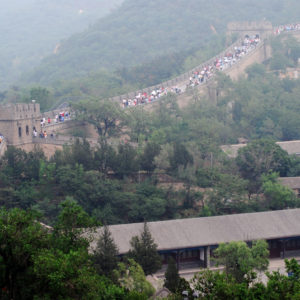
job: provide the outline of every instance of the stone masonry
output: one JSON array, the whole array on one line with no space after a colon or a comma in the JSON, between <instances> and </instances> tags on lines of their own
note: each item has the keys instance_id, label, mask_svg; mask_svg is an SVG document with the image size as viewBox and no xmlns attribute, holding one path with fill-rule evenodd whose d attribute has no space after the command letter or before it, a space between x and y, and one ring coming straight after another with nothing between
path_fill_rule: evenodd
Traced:
<instances>
[{"instance_id":1,"label":"stone masonry","mask_svg":"<svg viewBox=\"0 0 300 300\"><path fill-rule=\"evenodd\" d=\"M32 135L34 127L38 132L40 129L40 120L41 116L40 109L40 105L37 103L32 103L28 104L13 104L2 106L0 106L0 132L5 138L8 145L12 145L16 146L25 144L32 143Z\"/></svg>"}]
</instances>

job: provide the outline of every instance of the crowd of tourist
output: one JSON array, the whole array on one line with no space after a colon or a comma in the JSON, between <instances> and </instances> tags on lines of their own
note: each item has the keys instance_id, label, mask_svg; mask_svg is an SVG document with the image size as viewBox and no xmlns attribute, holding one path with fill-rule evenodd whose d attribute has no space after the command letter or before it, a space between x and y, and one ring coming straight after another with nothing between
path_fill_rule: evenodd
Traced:
<instances>
[{"instance_id":1,"label":"crowd of tourist","mask_svg":"<svg viewBox=\"0 0 300 300\"><path fill-rule=\"evenodd\" d=\"M282 33L282 32L299 31L300 29L300 23L294 23L296 24L291 24L279 26L275 31L275 34L278 35Z\"/></svg>"},{"instance_id":2,"label":"crowd of tourist","mask_svg":"<svg viewBox=\"0 0 300 300\"><path fill-rule=\"evenodd\" d=\"M33 137L36 138L39 136L39 138L44 138L45 140L48 136L47 131L45 130L40 130L42 131L38 134L37 130L34 128L33 131ZM54 134L52 132L50 135L51 138L54 138Z\"/></svg>"},{"instance_id":3,"label":"crowd of tourist","mask_svg":"<svg viewBox=\"0 0 300 300\"><path fill-rule=\"evenodd\" d=\"M152 102L157 100L161 97L166 95L171 92L177 94L183 92L189 87L194 87L205 83L218 71L223 71L229 68L235 64L246 55L253 50L254 50L260 41L259 35L252 36L246 35L239 46L236 46L230 51L224 55L218 57L212 62L207 64L201 69L197 70L189 77L189 81L187 83L180 87L177 86L169 88L159 87L155 89L150 93L145 92L139 93L135 96L131 98L125 98L122 100L123 108L127 107L139 105Z\"/></svg>"},{"instance_id":4,"label":"crowd of tourist","mask_svg":"<svg viewBox=\"0 0 300 300\"><path fill-rule=\"evenodd\" d=\"M168 87L159 87L155 89L150 93L145 92L137 94L137 95L131 98L123 98L122 103L124 108L127 107L139 105L152 102L157 100L161 97L166 95L171 92L177 94L185 91L189 87L194 87L202 84L208 81L214 75L216 71L223 71L231 67L235 64L241 59L249 53L254 50L260 41L260 37L257 33L257 35L253 36L246 35L242 41L240 46L236 46L233 50L227 53L223 56L218 57L213 63L206 64L203 68L196 71L189 77L189 81L181 86L180 87L176 86L170 88ZM280 26L275 30L274 34L278 35L284 32L300 31L300 23L294 23Z\"/></svg>"},{"instance_id":5,"label":"crowd of tourist","mask_svg":"<svg viewBox=\"0 0 300 300\"><path fill-rule=\"evenodd\" d=\"M159 99L161 97L166 95L170 92L176 93L177 94L181 94L181 90L177 87L168 88L160 87L155 89L150 93L144 92L142 93L138 93L135 97L126 99L124 98L122 102L123 103L123 107L134 106L143 104L155 101Z\"/></svg>"},{"instance_id":6,"label":"crowd of tourist","mask_svg":"<svg viewBox=\"0 0 300 300\"><path fill-rule=\"evenodd\" d=\"M246 55L250 52L255 49L257 45L260 41L259 35L252 36L246 35L240 46L235 46L232 50L221 57L217 57L214 62L205 66L202 70L196 71L193 74L189 79L189 82L187 86L192 87L199 85L204 83L212 77L216 71L223 71L229 68L236 63Z\"/></svg>"},{"instance_id":7,"label":"crowd of tourist","mask_svg":"<svg viewBox=\"0 0 300 300\"><path fill-rule=\"evenodd\" d=\"M52 120L49 116L46 121L46 118L44 117L42 118L40 122L41 122L41 126L42 128L46 126L47 123L49 125L61 122L64 122L65 120L69 120L71 116L70 113L71 112L66 111L64 112L60 112L58 115L57 113L53 119Z\"/></svg>"},{"instance_id":8,"label":"crowd of tourist","mask_svg":"<svg viewBox=\"0 0 300 300\"><path fill-rule=\"evenodd\" d=\"M39 134L38 133L35 127L33 130L33 137L36 138L38 138L37 137L46 139L48 136L47 132L44 128L48 126L47 125L57 124L58 123L66 121L64 120L69 120L71 119L71 115L69 111L64 111L55 115L55 117L53 118L47 117L49 118L43 117L40 122L41 126L41 130ZM49 137L54 138L54 134L52 132Z\"/></svg>"}]
</instances>

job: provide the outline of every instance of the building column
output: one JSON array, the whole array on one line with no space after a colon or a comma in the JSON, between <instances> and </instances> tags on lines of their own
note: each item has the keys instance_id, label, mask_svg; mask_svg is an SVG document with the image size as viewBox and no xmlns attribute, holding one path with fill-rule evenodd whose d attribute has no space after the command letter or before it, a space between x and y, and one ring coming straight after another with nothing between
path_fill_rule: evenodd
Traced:
<instances>
[{"instance_id":1,"label":"building column","mask_svg":"<svg viewBox=\"0 0 300 300\"><path fill-rule=\"evenodd\" d=\"M206 268L210 268L210 246L208 246L204 248L204 267Z\"/></svg>"},{"instance_id":2,"label":"building column","mask_svg":"<svg viewBox=\"0 0 300 300\"><path fill-rule=\"evenodd\" d=\"M176 258L177 270L179 270L180 258L180 253L178 250L176 253Z\"/></svg>"},{"instance_id":3,"label":"building column","mask_svg":"<svg viewBox=\"0 0 300 300\"><path fill-rule=\"evenodd\" d=\"M283 248L282 257L284 260L285 256L286 246L286 242L287 241L283 240Z\"/></svg>"}]
</instances>

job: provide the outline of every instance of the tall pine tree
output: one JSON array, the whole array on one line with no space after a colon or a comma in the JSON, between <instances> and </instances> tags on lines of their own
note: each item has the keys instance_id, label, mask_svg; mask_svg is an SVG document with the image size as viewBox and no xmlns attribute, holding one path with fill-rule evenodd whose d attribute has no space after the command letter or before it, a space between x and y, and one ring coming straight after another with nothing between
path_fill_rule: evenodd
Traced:
<instances>
[{"instance_id":1,"label":"tall pine tree","mask_svg":"<svg viewBox=\"0 0 300 300\"><path fill-rule=\"evenodd\" d=\"M145 221L143 231L140 237L134 236L130 242L132 249L128 252L129 257L134 259L138 263L141 265L146 275L152 274L161 268L161 258L157 251L157 244L155 244L154 240L151 235L150 231L146 222Z\"/></svg>"},{"instance_id":2,"label":"tall pine tree","mask_svg":"<svg viewBox=\"0 0 300 300\"><path fill-rule=\"evenodd\" d=\"M97 244L97 247L94 254L94 259L96 268L99 274L109 276L107 277L112 277L112 271L117 268L118 258L118 249L113 239L109 230L108 226L105 225L103 229L102 233Z\"/></svg>"},{"instance_id":3,"label":"tall pine tree","mask_svg":"<svg viewBox=\"0 0 300 300\"><path fill-rule=\"evenodd\" d=\"M180 278L176 264L175 260L171 257L170 257L168 261L168 264L167 269L165 273L165 279L164 286L174 293L178 290L178 287L180 282Z\"/></svg>"}]
</instances>

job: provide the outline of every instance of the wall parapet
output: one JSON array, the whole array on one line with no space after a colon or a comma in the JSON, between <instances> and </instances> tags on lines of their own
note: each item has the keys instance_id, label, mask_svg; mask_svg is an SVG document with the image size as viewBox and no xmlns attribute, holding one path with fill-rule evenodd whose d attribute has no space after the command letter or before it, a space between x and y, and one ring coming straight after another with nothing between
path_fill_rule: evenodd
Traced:
<instances>
[{"instance_id":1,"label":"wall parapet","mask_svg":"<svg viewBox=\"0 0 300 300\"><path fill-rule=\"evenodd\" d=\"M39 118L40 116L40 104L38 103L27 103L29 104L23 103L18 104L0 105L0 120L4 121L9 120L21 120L31 118Z\"/></svg>"}]
</instances>

